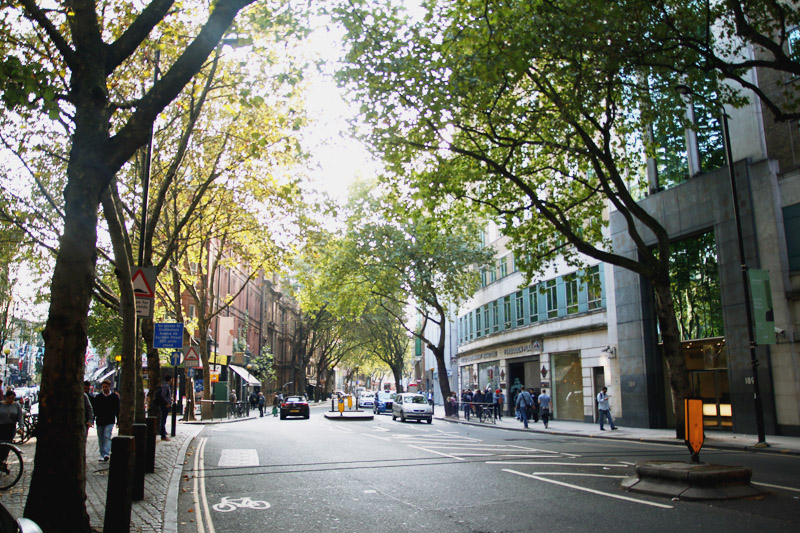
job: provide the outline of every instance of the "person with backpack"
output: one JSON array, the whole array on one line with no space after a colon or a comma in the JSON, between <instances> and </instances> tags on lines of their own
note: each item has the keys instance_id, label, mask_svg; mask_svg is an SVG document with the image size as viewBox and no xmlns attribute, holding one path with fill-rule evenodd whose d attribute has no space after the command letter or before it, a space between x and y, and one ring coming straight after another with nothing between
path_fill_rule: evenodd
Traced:
<instances>
[{"instance_id":1,"label":"person with backpack","mask_svg":"<svg viewBox=\"0 0 800 533\"><path fill-rule=\"evenodd\" d=\"M260 414L260 418L264 416L264 411L266 403L266 400L264 395L263 392L259 392L257 396L257 403L259 410Z\"/></svg>"},{"instance_id":2,"label":"person with backpack","mask_svg":"<svg viewBox=\"0 0 800 533\"><path fill-rule=\"evenodd\" d=\"M533 403L532 397L528 391L523 388L521 392L517 396L516 402L516 406L520 415L525 428L528 428L528 410L532 407Z\"/></svg>"}]
</instances>

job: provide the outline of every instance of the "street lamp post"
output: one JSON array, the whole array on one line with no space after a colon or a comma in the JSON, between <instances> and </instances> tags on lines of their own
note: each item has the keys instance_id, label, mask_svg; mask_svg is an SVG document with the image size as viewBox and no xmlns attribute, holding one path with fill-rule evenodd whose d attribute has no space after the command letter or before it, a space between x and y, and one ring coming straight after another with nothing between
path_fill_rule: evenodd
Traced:
<instances>
[{"instance_id":1,"label":"street lamp post","mask_svg":"<svg viewBox=\"0 0 800 533\"><path fill-rule=\"evenodd\" d=\"M727 114L723 106L718 105L720 112L726 163L730 182L735 222L737 234L738 252L741 274L750 357L753 376L754 398L754 406L758 438L757 447L767 447L765 436L762 401L761 399L758 375L758 363L753 327L753 319L751 305L751 297L748 270L746 263L739 202L738 190L735 177ZM686 85L680 84L675 87L676 91L685 98L691 98L694 93L691 88Z\"/></svg>"},{"instance_id":2,"label":"street lamp post","mask_svg":"<svg viewBox=\"0 0 800 533\"><path fill-rule=\"evenodd\" d=\"M7 388L9 387L8 382L8 356L10 352L10 348L6 345L3 349L4 359L3 378L3 382Z\"/></svg>"}]
</instances>

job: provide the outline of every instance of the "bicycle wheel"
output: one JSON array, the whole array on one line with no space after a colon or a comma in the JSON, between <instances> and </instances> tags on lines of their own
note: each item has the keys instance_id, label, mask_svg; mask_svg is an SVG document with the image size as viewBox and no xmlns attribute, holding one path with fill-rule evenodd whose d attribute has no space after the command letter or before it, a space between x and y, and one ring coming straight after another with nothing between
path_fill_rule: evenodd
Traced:
<instances>
[{"instance_id":1,"label":"bicycle wheel","mask_svg":"<svg viewBox=\"0 0 800 533\"><path fill-rule=\"evenodd\" d=\"M5 463L0 465L0 490L5 490L15 485L19 480L23 472L23 462L21 452L14 446L7 443L0 443L0 453L8 453Z\"/></svg>"}]
</instances>

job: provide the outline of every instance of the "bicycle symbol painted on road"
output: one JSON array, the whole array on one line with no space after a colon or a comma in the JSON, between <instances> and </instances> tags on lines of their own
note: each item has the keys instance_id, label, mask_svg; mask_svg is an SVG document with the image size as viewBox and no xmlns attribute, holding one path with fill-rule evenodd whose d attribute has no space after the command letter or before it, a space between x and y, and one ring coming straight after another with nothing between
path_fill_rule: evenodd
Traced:
<instances>
[{"instance_id":1,"label":"bicycle symbol painted on road","mask_svg":"<svg viewBox=\"0 0 800 533\"><path fill-rule=\"evenodd\" d=\"M225 497L219 503L212 506L215 511L222 512L230 512L235 510L238 508L261 509L261 510L270 508L271 506L267 501L256 501L252 500L248 497L245 497L236 499Z\"/></svg>"}]
</instances>

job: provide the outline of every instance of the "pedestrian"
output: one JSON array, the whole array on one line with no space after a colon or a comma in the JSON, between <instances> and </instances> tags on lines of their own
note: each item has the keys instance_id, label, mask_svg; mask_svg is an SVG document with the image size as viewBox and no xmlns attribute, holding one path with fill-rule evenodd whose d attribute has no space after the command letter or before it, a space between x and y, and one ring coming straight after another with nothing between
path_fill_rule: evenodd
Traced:
<instances>
[{"instance_id":1,"label":"pedestrian","mask_svg":"<svg viewBox=\"0 0 800 533\"><path fill-rule=\"evenodd\" d=\"M472 405L473 397L471 389L467 389L462 395L462 400L465 419L468 421L472 412Z\"/></svg>"},{"instance_id":2,"label":"pedestrian","mask_svg":"<svg viewBox=\"0 0 800 533\"><path fill-rule=\"evenodd\" d=\"M604 425L604 418L607 418L612 431L618 429L613 422L610 410L609 401L609 397L607 393L607 387L603 386L601 392L597 396L597 402L598 406L600 430L605 430Z\"/></svg>"},{"instance_id":3,"label":"pedestrian","mask_svg":"<svg viewBox=\"0 0 800 533\"><path fill-rule=\"evenodd\" d=\"M449 416L453 417L458 418L458 402L456 392L452 392L450 396L448 401L449 405Z\"/></svg>"},{"instance_id":4,"label":"pedestrian","mask_svg":"<svg viewBox=\"0 0 800 533\"><path fill-rule=\"evenodd\" d=\"M533 389L529 389L533 400L532 413L534 423L538 423L540 416L540 406L538 398L539 398L539 394Z\"/></svg>"},{"instance_id":5,"label":"pedestrian","mask_svg":"<svg viewBox=\"0 0 800 533\"><path fill-rule=\"evenodd\" d=\"M166 424L172 402L173 395L171 387L173 378L169 376L164 377L164 382L157 394L156 398L157 404L160 410L161 417L160 424L160 433L162 441L169 441L170 439L167 435Z\"/></svg>"},{"instance_id":6,"label":"pedestrian","mask_svg":"<svg viewBox=\"0 0 800 533\"><path fill-rule=\"evenodd\" d=\"M432 406L434 405L433 395L432 391L429 390L427 394L427 399L428 403Z\"/></svg>"},{"instance_id":7,"label":"pedestrian","mask_svg":"<svg viewBox=\"0 0 800 533\"><path fill-rule=\"evenodd\" d=\"M480 388L477 388L473 394L473 402L475 405L474 413L480 417L484 406L485 400L484 394Z\"/></svg>"},{"instance_id":8,"label":"pedestrian","mask_svg":"<svg viewBox=\"0 0 800 533\"><path fill-rule=\"evenodd\" d=\"M501 389L496 389L494 396L495 417L501 421L502 421L502 417L504 405L505 398L503 393Z\"/></svg>"},{"instance_id":9,"label":"pedestrian","mask_svg":"<svg viewBox=\"0 0 800 533\"><path fill-rule=\"evenodd\" d=\"M254 410L255 410L256 406L257 408L259 395L260 394L255 391L253 391L250 396L249 398L250 408Z\"/></svg>"},{"instance_id":10,"label":"pedestrian","mask_svg":"<svg viewBox=\"0 0 800 533\"><path fill-rule=\"evenodd\" d=\"M94 424L94 411L92 406L92 402L93 396L91 392L91 383L88 381L84 381L84 412L85 418L86 434L88 435L89 430Z\"/></svg>"},{"instance_id":11,"label":"pedestrian","mask_svg":"<svg viewBox=\"0 0 800 533\"><path fill-rule=\"evenodd\" d=\"M16 400L16 394L13 390L9 390L5 393L3 401L0 405L0 441L12 442L17 428L22 432L24 425L24 417L21 405ZM6 461L9 449L5 447L0 449L0 470L7 474L9 473Z\"/></svg>"},{"instance_id":12,"label":"pedestrian","mask_svg":"<svg viewBox=\"0 0 800 533\"><path fill-rule=\"evenodd\" d=\"M521 418L525 428L528 428L528 410L532 405L532 400L531 396L529 392L523 388L521 392L517 396L517 401L516 405L517 409L520 414Z\"/></svg>"},{"instance_id":13,"label":"pedestrian","mask_svg":"<svg viewBox=\"0 0 800 533\"><path fill-rule=\"evenodd\" d=\"M110 381L106 379L101 384L101 392L94 397L93 402L93 406L95 418L95 423L98 439L98 448L101 462L109 460L111 449L111 437L114 425L118 423L120 408L120 399L118 395L111 392Z\"/></svg>"},{"instance_id":14,"label":"pedestrian","mask_svg":"<svg viewBox=\"0 0 800 533\"><path fill-rule=\"evenodd\" d=\"M547 394L545 389L542 390L538 398L540 408L540 412L543 423L545 428L548 428L549 419L551 412L552 402L551 397Z\"/></svg>"},{"instance_id":15,"label":"pedestrian","mask_svg":"<svg viewBox=\"0 0 800 533\"><path fill-rule=\"evenodd\" d=\"M266 401L265 397L263 393L264 392L259 392L257 396L257 403L259 410L260 414L260 418L264 416L264 412Z\"/></svg>"}]
</instances>

